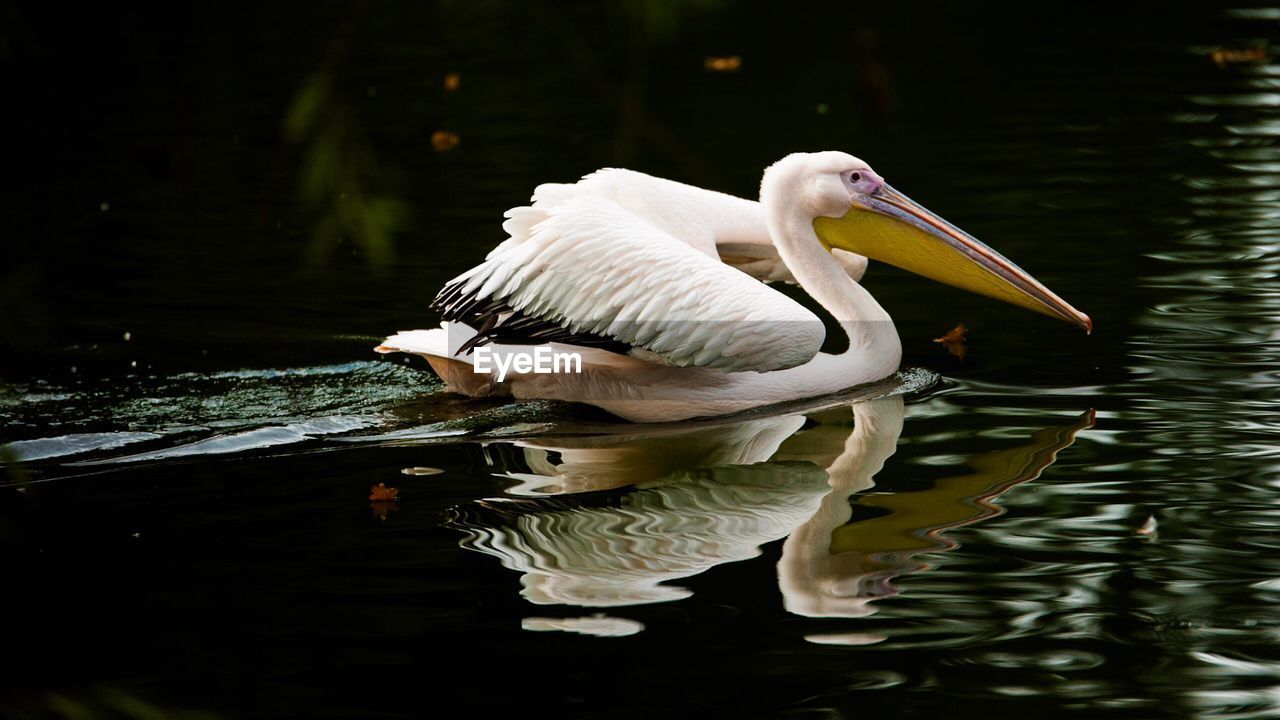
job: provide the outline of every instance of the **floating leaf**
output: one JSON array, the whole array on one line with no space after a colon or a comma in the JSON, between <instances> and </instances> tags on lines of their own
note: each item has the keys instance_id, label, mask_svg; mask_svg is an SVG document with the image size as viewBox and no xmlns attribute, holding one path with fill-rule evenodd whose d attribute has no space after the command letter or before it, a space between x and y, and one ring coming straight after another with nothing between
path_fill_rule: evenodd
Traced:
<instances>
[{"instance_id":1,"label":"floating leaf","mask_svg":"<svg viewBox=\"0 0 1280 720\"><path fill-rule=\"evenodd\" d=\"M371 513L380 520L386 520L389 513L398 511L398 488L388 487L381 482L371 487L370 506Z\"/></svg>"},{"instance_id":2,"label":"floating leaf","mask_svg":"<svg viewBox=\"0 0 1280 720\"><path fill-rule=\"evenodd\" d=\"M740 71L742 64L742 57L736 56L710 56L705 58L704 62L704 66L707 71L714 72L723 72L730 73Z\"/></svg>"},{"instance_id":3,"label":"floating leaf","mask_svg":"<svg viewBox=\"0 0 1280 720\"><path fill-rule=\"evenodd\" d=\"M457 146L460 142L460 137L455 133L445 130L438 130L431 136L431 142L433 150L438 153L448 152Z\"/></svg>"},{"instance_id":4,"label":"floating leaf","mask_svg":"<svg viewBox=\"0 0 1280 720\"><path fill-rule=\"evenodd\" d=\"M460 74L453 72L445 74L443 81L444 90L448 92L455 92L460 86Z\"/></svg>"},{"instance_id":5,"label":"floating leaf","mask_svg":"<svg viewBox=\"0 0 1280 720\"><path fill-rule=\"evenodd\" d=\"M965 344L967 337L967 328L961 323L943 336L934 339L933 342L943 345L948 352L960 360L964 360L967 350Z\"/></svg>"},{"instance_id":6,"label":"floating leaf","mask_svg":"<svg viewBox=\"0 0 1280 720\"><path fill-rule=\"evenodd\" d=\"M1248 63L1258 63L1265 62L1268 58L1268 50L1264 47L1256 47L1254 48L1234 49L1220 48L1213 51L1210 56L1213 62L1220 68L1225 68L1229 65Z\"/></svg>"},{"instance_id":7,"label":"floating leaf","mask_svg":"<svg viewBox=\"0 0 1280 720\"><path fill-rule=\"evenodd\" d=\"M371 487L371 494L369 498L371 501L380 502L386 501L389 502L398 501L398 488L388 487L381 482L376 485Z\"/></svg>"}]
</instances>

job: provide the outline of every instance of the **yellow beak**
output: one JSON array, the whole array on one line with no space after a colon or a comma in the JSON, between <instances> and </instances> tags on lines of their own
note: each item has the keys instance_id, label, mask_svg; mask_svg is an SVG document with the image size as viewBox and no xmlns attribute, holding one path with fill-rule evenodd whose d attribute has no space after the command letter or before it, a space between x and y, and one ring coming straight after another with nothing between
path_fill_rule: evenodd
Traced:
<instances>
[{"instance_id":1,"label":"yellow beak","mask_svg":"<svg viewBox=\"0 0 1280 720\"><path fill-rule=\"evenodd\" d=\"M841 218L819 217L813 223L819 237L829 248L836 247L872 258L929 278L1069 322L1091 333L1092 321L1015 264L994 250L885 184L869 194L858 196L849 211Z\"/></svg>"}]
</instances>

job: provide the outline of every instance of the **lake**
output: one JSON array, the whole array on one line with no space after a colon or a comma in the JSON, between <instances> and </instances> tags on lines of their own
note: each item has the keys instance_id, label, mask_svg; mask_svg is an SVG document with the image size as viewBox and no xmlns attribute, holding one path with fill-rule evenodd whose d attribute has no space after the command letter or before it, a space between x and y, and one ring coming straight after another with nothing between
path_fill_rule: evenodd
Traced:
<instances>
[{"instance_id":1,"label":"lake","mask_svg":"<svg viewBox=\"0 0 1280 720\"><path fill-rule=\"evenodd\" d=\"M1197 4L950 6L698 3L439 3L80 9L0 7L0 67L9 87L10 189L1 208L8 234L0 276L0 525L8 625L0 714L9 717L405 717L538 712L574 716L1280 717L1280 59L1280 7ZM662 425L631 425L566 404L467 400L447 394L422 360L371 351L386 334L439 322L427 307L438 288L502 241L501 215L543 182L567 182L600 167L625 167L754 198L763 167L792 151L842 149L868 161L897 188L997 248L1093 318L1093 334L874 263L863 283L896 319L905 368L888 382L767 412ZM962 356L933 341L962 322L969 332Z\"/></svg>"}]
</instances>

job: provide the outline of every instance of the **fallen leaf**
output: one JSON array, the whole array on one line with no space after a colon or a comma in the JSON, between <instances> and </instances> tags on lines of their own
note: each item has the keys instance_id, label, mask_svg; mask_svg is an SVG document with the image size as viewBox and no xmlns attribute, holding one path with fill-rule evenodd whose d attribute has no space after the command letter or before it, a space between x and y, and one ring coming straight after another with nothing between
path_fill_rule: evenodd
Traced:
<instances>
[{"instance_id":1,"label":"fallen leaf","mask_svg":"<svg viewBox=\"0 0 1280 720\"><path fill-rule=\"evenodd\" d=\"M438 153L448 152L460 144L460 138L457 134L450 131L442 130L436 130L431 137L431 142L433 150Z\"/></svg>"},{"instance_id":2,"label":"fallen leaf","mask_svg":"<svg viewBox=\"0 0 1280 720\"><path fill-rule=\"evenodd\" d=\"M1254 48L1234 49L1220 48L1213 51L1210 56L1213 62L1220 68L1224 68L1229 65L1247 63L1256 63L1265 62L1269 56L1266 47L1256 47Z\"/></svg>"},{"instance_id":3,"label":"fallen leaf","mask_svg":"<svg viewBox=\"0 0 1280 720\"><path fill-rule=\"evenodd\" d=\"M443 81L443 86L446 91L451 92L456 91L460 86L460 74L453 72L445 74Z\"/></svg>"},{"instance_id":4,"label":"fallen leaf","mask_svg":"<svg viewBox=\"0 0 1280 720\"><path fill-rule=\"evenodd\" d=\"M736 56L710 56L705 58L704 63L705 69L712 72L736 72L741 68L742 62L742 57Z\"/></svg>"},{"instance_id":5,"label":"fallen leaf","mask_svg":"<svg viewBox=\"0 0 1280 720\"><path fill-rule=\"evenodd\" d=\"M388 487L383 483L379 482L376 486L371 486L371 494L369 500L377 502L398 501L398 488Z\"/></svg>"},{"instance_id":6,"label":"fallen leaf","mask_svg":"<svg viewBox=\"0 0 1280 720\"><path fill-rule=\"evenodd\" d=\"M1149 515L1147 519L1141 527L1135 531L1135 534L1145 536L1153 536L1157 533L1158 523L1154 515Z\"/></svg>"},{"instance_id":7,"label":"fallen leaf","mask_svg":"<svg viewBox=\"0 0 1280 720\"><path fill-rule=\"evenodd\" d=\"M967 330L961 322L953 329L942 336L934 339L933 342L943 345L948 352L960 360L964 360L967 350L965 344L967 337Z\"/></svg>"}]
</instances>

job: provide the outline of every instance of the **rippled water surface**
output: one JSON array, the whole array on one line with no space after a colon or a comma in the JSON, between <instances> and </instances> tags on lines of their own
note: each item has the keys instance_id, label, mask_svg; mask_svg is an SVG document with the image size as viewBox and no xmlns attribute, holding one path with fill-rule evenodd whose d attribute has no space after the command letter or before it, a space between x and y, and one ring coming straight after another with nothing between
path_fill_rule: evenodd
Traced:
<instances>
[{"instance_id":1,"label":"rippled water surface","mask_svg":"<svg viewBox=\"0 0 1280 720\"><path fill-rule=\"evenodd\" d=\"M5 560L6 660L0 702L3 717L426 717L446 714L919 716L1280 718L1280 58L1280 8L1201 5L1087 10L1071 5L1011 9L687 4L446 4L243 10L192 7L153 15L102 8L72 22L51 8L1 6L0 67L23 110L7 117L20 186L0 205L11 240L0 276L0 544ZM564 181L601 166L625 166L751 196L763 167L789 151L841 148L867 159L896 186L1001 250L1095 318L1094 335L874 264L864 283L897 320L908 368L891 380L836 397L728 419L632 426L570 405L467 401L446 394L425 365L370 352L385 333L435 323L425 306L441 283L477 261L502 237L498 219L542 181ZM971 330L963 359L930 341L961 322Z\"/></svg>"}]
</instances>

